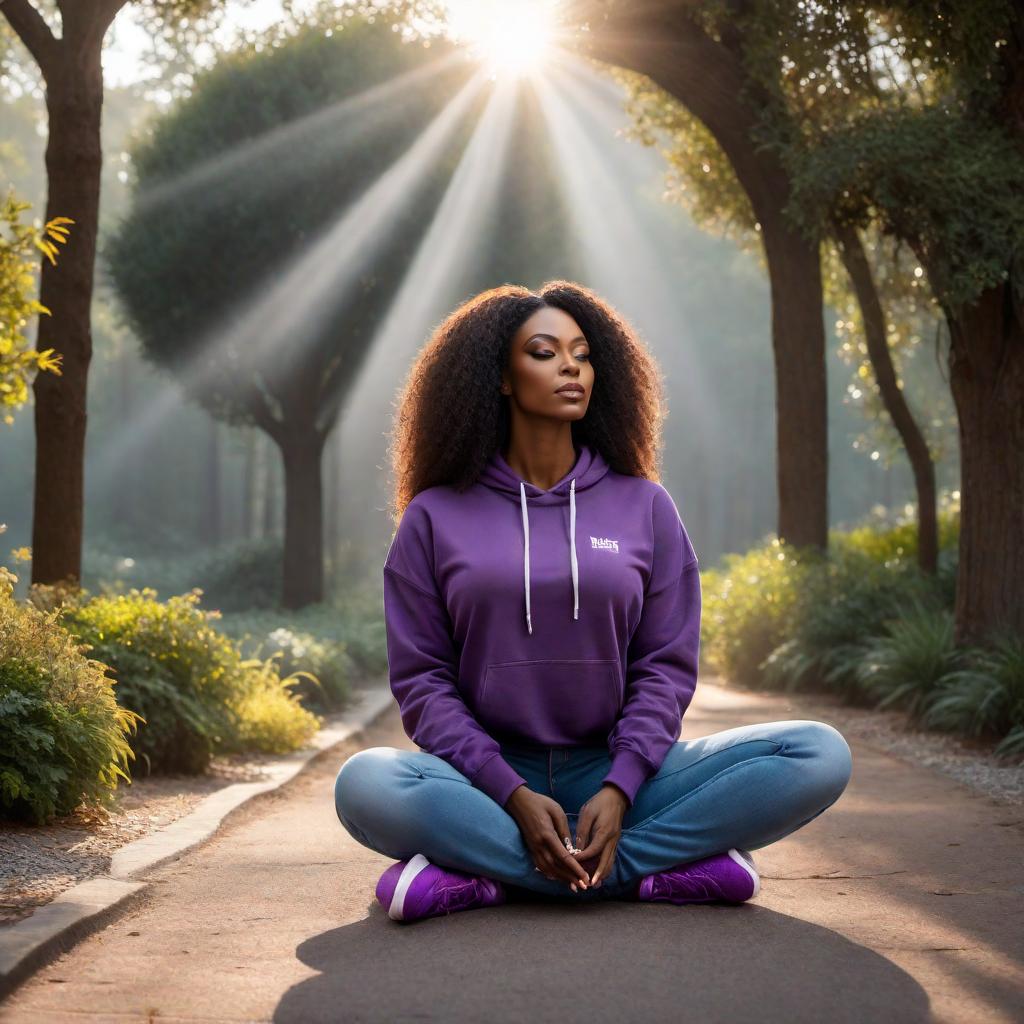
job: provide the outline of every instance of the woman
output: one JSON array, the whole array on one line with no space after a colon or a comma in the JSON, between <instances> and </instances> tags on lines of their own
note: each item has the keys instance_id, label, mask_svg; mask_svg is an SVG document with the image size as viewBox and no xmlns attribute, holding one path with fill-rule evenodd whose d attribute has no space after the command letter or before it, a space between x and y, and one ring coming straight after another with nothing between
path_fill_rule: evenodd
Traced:
<instances>
[{"instance_id":1,"label":"woman","mask_svg":"<svg viewBox=\"0 0 1024 1024\"><path fill-rule=\"evenodd\" d=\"M698 561L673 499L657 480L656 454L663 408L659 368L627 322L589 289L555 280L536 293L510 284L484 292L454 311L436 330L410 372L399 407L392 449L399 523L383 567L389 677L406 732L420 750L372 747L350 756L337 775L334 793L338 819L360 843L397 861L382 874L375 893L392 919L405 922L540 894L573 900L615 898L676 903L745 902L761 887L750 850L772 843L810 822L838 799L851 776L851 750L836 728L817 721L787 720L733 728L694 740L677 741L697 678L701 597Z\"/></svg>"}]
</instances>

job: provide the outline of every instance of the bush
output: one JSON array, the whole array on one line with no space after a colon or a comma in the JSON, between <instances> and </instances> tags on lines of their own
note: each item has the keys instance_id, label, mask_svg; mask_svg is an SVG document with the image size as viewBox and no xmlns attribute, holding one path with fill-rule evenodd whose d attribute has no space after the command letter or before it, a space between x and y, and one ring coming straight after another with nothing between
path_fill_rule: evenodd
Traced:
<instances>
[{"instance_id":1,"label":"bush","mask_svg":"<svg viewBox=\"0 0 1024 1024\"><path fill-rule=\"evenodd\" d=\"M702 603L701 660L711 669L742 685L758 689L765 685L760 666L770 653L781 645L790 633L802 592L812 568L821 558L813 551L801 553L776 538L743 554L726 554L724 570L704 570L701 575Z\"/></svg>"},{"instance_id":2,"label":"bush","mask_svg":"<svg viewBox=\"0 0 1024 1024\"><path fill-rule=\"evenodd\" d=\"M307 681L298 685L296 692L311 706L332 710L346 707L351 697L352 681L357 677L376 677L387 673L386 642L381 603L381 586L375 581L348 589L328 603L311 605L299 610L259 610L223 615L221 629L237 640L246 656L257 657L279 654L281 672L304 671L316 676L321 685L316 686Z\"/></svg>"},{"instance_id":3,"label":"bush","mask_svg":"<svg viewBox=\"0 0 1024 1024\"><path fill-rule=\"evenodd\" d=\"M914 603L933 608L941 607L942 599L935 582L910 562L888 567L854 547L837 546L825 560L817 560L803 579L801 593L792 606L793 617L788 626L790 636L760 664L770 685L789 691L827 688L838 692L854 703L870 703L877 699L875 691L866 686L861 670L865 657L865 643L886 631L887 624Z\"/></svg>"},{"instance_id":4,"label":"bush","mask_svg":"<svg viewBox=\"0 0 1024 1024\"><path fill-rule=\"evenodd\" d=\"M300 745L317 730L320 721L300 704L288 690L298 681L295 677L281 679L272 661L245 660L232 640L213 626L220 613L198 609L199 591L159 601L155 590L145 588L124 594L86 597L63 606L64 626L87 643L119 677L118 701L145 717L132 746L151 772L204 772L213 753L252 749L280 752L283 740ZM263 737L273 737L264 747Z\"/></svg>"},{"instance_id":5,"label":"bush","mask_svg":"<svg viewBox=\"0 0 1024 1024\"><path fill-rule=\"evenodd\" d=\"M923 724L933 728L961 732L975 736L1002 737L994 751L997 756L1016 757L1024 761L1024 638L1000 630L985 647L973 646L964 653L964 665L946 675L936 689L922 718Z\"/></svg>"},{"instance_id":6,"label":"bush","mask_svg":"<svg viewBox=\"0 0 1024 1024\"><path fill-rule=\"evenodd\" d=\"M201 586L205 605L224 611L239 611L252 608L274 608L279 604L282 590L283 556L282 542L278 538L270 537L238 542L210 552L201 560L196 570L196 585Z\"/></svg>"},{"instance_id":7,"label":"bush","mask_svg":"<svg viewBox=\"0 0 1024 1024\"><path fill-rule=\"evenodd\" d=\"M109 806L120 777L128 781L128 760L134 755L125 735L136 727L138 716L118 704L104 665L87 657L82 647L58 625L58 612L48 612L13 599L14 576L0 566L0 807L6 817L44 824L57 815L69 814L81 804L95 807Z\"/></svg>"},{"instance_id":8,"label":"bush","mask_svg":"<svg viewBox=\"0 0 1024 1024\"><path fill-rule=\"evenodd\" d=\"M944 677L958 668L962 662L963 652L954 645L954 618L952 612L916 605L903 610L901 618L894 618L886 625L884 635L867 639L863 647L863 657L858 670L860 680L865 689L878 697L877 708L896 707L904 709L912 721L919 721Z\"/></svg>"},{"instance_id":9,"label":"bush","mask_svg":"<svg viewBox=\"0 0 1024 1024\"><path fill-rule=\"evenodd\" d=\"M169 555L160 553L143 553L130 557L123 555L124 545L114 548L92 543L85 549L83 557L86 577L98 580L97 591L104 593L123 593L148 586L160 592L183 593L201 587L205 607L229 611L275 607L280 599L283 552L280 540L274 537L237 542L214 549L190 550Z\"/></svg>"},{"instance_id":10,"label":"bush","mask_svg":"<svg viewBox=\"0 0 1024 1024\"><path fill-rule=\"evenodd\" d=\"M948 504L939 511L940 550L936 575L924 574L917 566L916 523L860 526L846 533L832 532L828 554L809 549L802 552L773 540L742 555L727 555L725 568L702 573L705 612L702 631L702 663L743 685L791 690L822 689L840 693L847 701L903 709L911 721L923 726L1000 739L995 755L1024 758L1024 639L1001 631L983 645L957 647L954 643L954 609L957 573L958 509Z\"/></svg>"}]
</instances>

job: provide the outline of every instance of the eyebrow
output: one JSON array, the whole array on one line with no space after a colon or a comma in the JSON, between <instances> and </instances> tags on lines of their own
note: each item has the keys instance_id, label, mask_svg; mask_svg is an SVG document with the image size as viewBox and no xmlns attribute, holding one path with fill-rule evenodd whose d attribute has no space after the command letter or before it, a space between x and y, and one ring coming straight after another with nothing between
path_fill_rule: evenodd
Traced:
<instances>
[{"instance_id":1,"label":"eyebrow","mask_svg":"<svg viewBox=\"0 0 1024 1024\"><path fill-rule=\"evenodd\" d=\"M554 343L558 343L558 337L543 333L538 333L533 335L524 342L524 345L538 338L542 338L550 341ZM582 334L571 340L570 344L580 341L586 342L588 344L587 340Z\"/></svg>"}]
</instances>

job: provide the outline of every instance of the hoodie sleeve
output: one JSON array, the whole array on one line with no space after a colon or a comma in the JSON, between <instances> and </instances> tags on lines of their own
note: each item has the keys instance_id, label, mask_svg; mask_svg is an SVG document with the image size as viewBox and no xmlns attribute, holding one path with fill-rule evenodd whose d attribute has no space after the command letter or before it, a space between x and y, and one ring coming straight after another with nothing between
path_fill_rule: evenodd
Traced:
<instances>
[{"instance_id":1,"label":"hoodie sleeve","mask_svg":"<svg viewBox=\"0 0 1024 1024\"><path fill-rule=\"evenodd\" d=\"M501 755L499 745L477 722L457 690L458 660L451 622L433 571L433 548L430 520L423 507L412 501L406 508L386 558L383 572L384 608L390 687L399 705L403 725L408 736L423 749L447 761L503 807L513 791L526 782Z\"/></svg>"},{"instance_id":2,"label":"hoodie sleeve","mask_svg":"<svg viewBox=\"0 0 1024 1024\"><path fill-rule=\"evenodd\" d=\"M651 571L645 591L641 619L628 645L625 703L618 720L607 738L613 759L603 782L613 783L625 793L632 807L639 785L659 770L667 753L679 737L682 718L692 698L696 686L701 612L701 589L697 558L673 500L660 483L652 504L653 535L654 539Z\"/></svg>"}]
</instances>

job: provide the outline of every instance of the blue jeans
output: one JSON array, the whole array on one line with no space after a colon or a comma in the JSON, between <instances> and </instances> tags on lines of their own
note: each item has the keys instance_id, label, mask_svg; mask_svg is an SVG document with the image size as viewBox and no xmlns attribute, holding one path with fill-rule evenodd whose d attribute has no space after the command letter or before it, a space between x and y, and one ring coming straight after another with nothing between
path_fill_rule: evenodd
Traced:
<instances>
[{"instance_id":1,"label":"blue jeans","mask_svg":"<svg viewBox=\"0 0 1024 1024\"><path fill-rule=\"evenodd\" d=\"M564 881L553 881L537 870L514 817L444 759L423 751L381 746L359 750L342 765L334 784L335 810L343 826L360 844L397 861L422 852L431 862L542 894L574 901L629 897L643 876L736 847L749 851L773 843L813 820L841 796L852 774L851 750L841 733L829 724L810 720L784 720L732 728L692 740L675 742L658 772L640 785L633 805L625 813L611 873L598 888L573 892ZM502 754L526 780L530 789L555 799L566 813L574 840L580 807L599 790L611 760L605 747L534 747L501 745Z\"/></svg>"}]
</instances>

